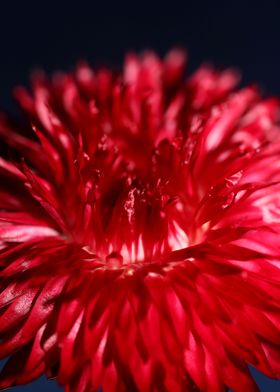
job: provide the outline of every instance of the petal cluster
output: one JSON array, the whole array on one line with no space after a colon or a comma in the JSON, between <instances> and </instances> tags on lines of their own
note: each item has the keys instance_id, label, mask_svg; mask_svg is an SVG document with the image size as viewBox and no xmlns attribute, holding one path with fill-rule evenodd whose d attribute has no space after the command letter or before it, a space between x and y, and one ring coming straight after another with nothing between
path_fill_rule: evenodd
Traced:
<instances>
[{"instance_id":1,"label":"petal cluster","mask_svg":"<svg viewBox=\"0 0 280 392\"><path fill-rule=\"evenodd\" d=\"M185 72L186 54L174 49L162 61L152 52L127 56L122 73L105 68L93 70L87 63L80 63L74 73L59 73L50 78L41 73L34 74L31 91L19 86L14 92L24 115L20 121L0 114L0 137L2 141L0 169L0 358L8 358L0 376L0 388L27 383L44 374L55 379L69 392L95 392L101 385L104 392L179 392L188 391L221 392L230 389L237 392L258 390L247 368L252 366L270 377L280 378L280 152L279 101L274 98L263 98L255 86L237 89L238 76L234 70L219 71L204 65L186 79Z\"/></svg>"}]
</instances>

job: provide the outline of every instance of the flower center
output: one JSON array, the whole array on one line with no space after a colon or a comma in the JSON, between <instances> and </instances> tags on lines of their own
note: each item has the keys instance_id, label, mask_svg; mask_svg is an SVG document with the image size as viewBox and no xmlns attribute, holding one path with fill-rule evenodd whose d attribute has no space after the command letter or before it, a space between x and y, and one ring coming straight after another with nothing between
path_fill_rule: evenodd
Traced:
<instances>
[{"instance_id":1,"label":"flower center","mask_svg":"<svg viewBox=\"0 0 280 392\"><path fill-rule=\"evenodd\" d=\"M116 269L120 268L123 264L123 259L122 255L117 252L111 252L108 256L107 254L106 260L107 266L112 269Z\"/></svg>"},{"instance_id":2,"label":"flower center","mask_svg":"<svg viewBox=\"0 0 280 392\"><path fill-rule=\"evenodd\" d=\"M194 223L195 213L198 203L198 198L194 186L190 183L189 168L185 158L186 154L181 144L173 144L166 140L160 142L158 146L148 152L145 150L142 165L138 154L133 155L135 148L130 147L130 155L108 136L102 141L94 154L83 162L84 166L82 173L86 194L82 199L87 201L83 220L78 233L78 238L96 254L111 268L118 268L123 265L128 265L136 263L155 262L170 252L188 247L195 242L199 242L197 229Z\"/></svg>"}]
</instances>

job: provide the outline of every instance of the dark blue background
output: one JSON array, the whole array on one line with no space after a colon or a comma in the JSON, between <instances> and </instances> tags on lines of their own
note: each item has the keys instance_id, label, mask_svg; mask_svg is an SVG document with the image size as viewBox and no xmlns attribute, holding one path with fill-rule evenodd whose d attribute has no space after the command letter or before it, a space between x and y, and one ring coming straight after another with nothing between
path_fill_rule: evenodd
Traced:
<instances>
[{"instance_id":1,"label":"dark blue background","mask_svg":"<svg viewBox=\"0 0 280 392\"><path fill-rule=\"evenodd\" d=\"M8 4L1 2L0 9L0 106L13 112L14 108L10 93L15 84L27 84L30 70L39 66L50 72L57 69L70 69L79 58L84 58L95 64L103 62L120 66L124 54L128 49L139 50L151 48L163 55L170 47L178 44L189 49L190 57L190 69L193 70L201 61L208 60L219 66L235 66L243 72L243 83L258 82L266 94L280 94L280 1L248 1L244 0L226 1L189 1L179 2L175 0L156 2L132 1L128 2L74 1L22 1L10 0ZM55 391L59 390L53 381L47 382L43 378L27 386L15 388L14 391ZM280 382L269 380L254 372L255 377L262 391L280 391Z\"/></svg>"}]
</instances>

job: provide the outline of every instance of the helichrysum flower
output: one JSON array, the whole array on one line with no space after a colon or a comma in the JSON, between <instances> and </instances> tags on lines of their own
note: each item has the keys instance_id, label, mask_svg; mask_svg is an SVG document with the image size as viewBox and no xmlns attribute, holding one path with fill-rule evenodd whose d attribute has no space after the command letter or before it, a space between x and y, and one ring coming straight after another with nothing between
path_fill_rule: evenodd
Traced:
<instances>
[{"instance_id":1,"label":"helichrysum flower","mask_svg":"<svg viewBox=\"0 0 280 392\"><path fill-rule=\"evenodd\" d=\"M41 74L34 75L31 93L22 88L16 89L16 97L28 121L16 124L3 114L0 119L0 135L5 145L0 163L0 356L9 358L1 374L0 384L2 388L31 381L44 373L57 378L67 391L92 392L102 386L104 392L200 391L217 392L229 389L239 392L258 390L248 371L248 364L274 379L280 377L280 151L279 106L277 99L263 99L255 86L235 90L238 77L233 70L218 71L204 65L185 81L184 74L185 54L175 49L162 61L150 52L138 57L132 54L127 56L123 73L115 73L108 69L93 70L85 63L80 64L75 73L55 75L50 79Z\"/></svg>"}]
</instances>

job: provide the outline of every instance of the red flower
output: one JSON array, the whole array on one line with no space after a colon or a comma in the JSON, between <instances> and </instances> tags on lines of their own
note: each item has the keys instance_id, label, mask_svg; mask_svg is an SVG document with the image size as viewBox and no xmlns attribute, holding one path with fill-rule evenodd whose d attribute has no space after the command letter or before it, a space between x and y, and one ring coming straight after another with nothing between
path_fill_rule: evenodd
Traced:
<instances>
[{"instance_id":1,"label":"red flower","mask_svg":"<svg viewBox=\"0 0 280 392\"><path fill-rule=\"evenodd\" d=\"M152 53L127 57L123 74L114 74L109 68L95 71L82 63L74 74L57 74L50 80L41 74L34 76L32 94L19 87L15 94L29 122L16 125L3 115L0 121L0 133L10 152L0 160L0 245L0 353L2 358L10 357L1 374L1 388L28 382L45 373L56 378L66 391L92 392L102 385L103 391L201 391L217 392L229 388L235 391L253 391L257 389L248 371L248 363L270 377L280 377L280 245L280 170L279 103L274 99L262 99L254 87L234 91L238 76L232 71L219 72L205 65L186 81L183 80L184 54L173 50L162 62ZM30 122L35 133L29 131Z\"/></svg>"}]
</instances>

